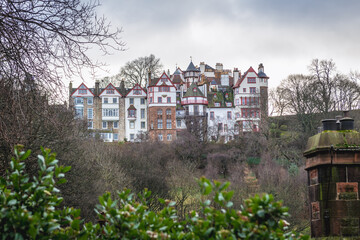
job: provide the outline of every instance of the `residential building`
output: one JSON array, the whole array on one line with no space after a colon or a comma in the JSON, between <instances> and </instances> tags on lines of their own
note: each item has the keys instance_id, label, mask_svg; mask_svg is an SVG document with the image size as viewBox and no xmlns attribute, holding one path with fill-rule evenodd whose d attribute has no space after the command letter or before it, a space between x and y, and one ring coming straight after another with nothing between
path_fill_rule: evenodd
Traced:
<instances>
[{"instance_id":1,"label":"residential building","mask_svg":"<svg viewBox=\"0 0 360 240\"><path fill-rule=\"evenodd\" d=\"M127 94L125 98L125 107L126 111L125 116L125 125L126 139L132 142L145 140L147 136L148 123L147 118L147 93L140 85L136 84Z\"/></svg>"}]
</instances>

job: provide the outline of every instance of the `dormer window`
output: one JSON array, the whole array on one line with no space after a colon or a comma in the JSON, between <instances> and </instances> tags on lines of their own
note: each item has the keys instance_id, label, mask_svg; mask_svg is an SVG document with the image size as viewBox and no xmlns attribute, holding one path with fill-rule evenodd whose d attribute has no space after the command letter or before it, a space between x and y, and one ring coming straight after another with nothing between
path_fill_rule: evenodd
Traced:
<instances>
[{"instance_id":1,"label":"dormer window","mask_svg":"<svg viewBox=\"0 0 360 240\"><path fill-rule=\"evenodd\" d=\"M197 88L194 88L193 91L196 92L197 92Z\"/></svg>"},{"instance_id":2,"label":"dormer window","mask_svg":"<svg viewBox=\"0 0 360 240\"><path fill-rule=\"evenodd\" d=\"M79 94L87 94L87 90L85 89L80 89L78 90Z\"/></svg>"},{"instance_id":3,"label":"dormer window","mask_svg":"<svg viewBox=\"0 0 360 240\"><path fill-rule=\"evenodd\" d=\"M217 107L220 107L220 102L219 104L218 102L214 104L216 108Z\"/></svg>"},{"instance_id":4,"label":"dormer window","mask_svg":"<svg viewBox=\"0 0 360 240\"><path fill-rule=\"evenodd\" d=\"M108 89L106 90L106 94L114 94L114 90Z\"/></svg>"}]
</instances>

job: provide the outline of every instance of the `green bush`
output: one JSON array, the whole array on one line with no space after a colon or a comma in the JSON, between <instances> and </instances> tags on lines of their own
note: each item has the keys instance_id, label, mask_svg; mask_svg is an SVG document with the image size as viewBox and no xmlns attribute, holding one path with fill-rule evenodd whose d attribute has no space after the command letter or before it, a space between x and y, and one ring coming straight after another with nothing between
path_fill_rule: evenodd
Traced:
<instances>
[{"instance_id":1,"label":"green bush","mask_svg":"<svg viewBox=\"0 0 360 240\"><path fill-rule=\"evenodd\" d=\"M252 166L257 165L259 165L261 161L261 158L257 157L248 157L247 159L247 163Z\"/></svg>"},{"instance_id":2,"label":"green bush","mask_svg":"<svg viewBox=\"0 0 360 240\"><path fill-rule=\"evenodd\" d=\"M309 239L305 236L299 236L290 231L286 233L287 224L284 219L287 215L287 208L282 206L281 202L274 202L272 195L256 196L247 200L240 210L234 209L231 200L234 191L227 191L229 183L212 182L205 178L198 179L201 193L201 208L197 211L192 211L183 221L179 220L175 207L175 202L168 200L159 200L164 206L159 212L149 210L148 203L152 194L147 190L136 196L129 190L120 191L115 201L108 192L99 198L99 202L95 210L98 214L99 221L96 225L90 222L84 224L80 217L80 211L72 208L66 208L60 209L59 205L62 200L55 185L65 182L64 175L70 168L57 165L55 154L46 149L42 149L42 155L37 156L40 169L38 175L31 178L24 172L25 162L31 151L22 151L19 145L15 149L15 157L11 159L10 168L5 177L0 180L0 230L2 239Z\"/></svg>"}]
</instances>

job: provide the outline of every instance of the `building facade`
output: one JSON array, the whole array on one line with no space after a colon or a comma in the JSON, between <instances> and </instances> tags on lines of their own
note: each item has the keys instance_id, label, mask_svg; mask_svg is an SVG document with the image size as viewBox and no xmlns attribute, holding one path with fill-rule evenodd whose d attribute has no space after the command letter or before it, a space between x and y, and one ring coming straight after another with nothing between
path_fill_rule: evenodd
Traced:
<instances>
[{"instance_id":1,"label":"building facade","mask_svg":"<svg viewBox=\"0 0 360 240\"><path fill-rule=\"evenodd\" d=\"M232 71L228 69L224 69L222 63L217 63L215 69L201 61L199 68L191 62L184 72L179 68L170 76L164 72L159 78L151 78L149 74L145 89L136 84L132 89L125 89L124 84L120 87L116 87L110 84L103 88L99 88L99 82L95 82L95 88L89 88L83 83L77 88L69 87L70 97L70 106L74 108L77 118L87 120L89 129L93 129L94 134L98 134L103 140L108 142L129 140L133 142L142 141L146 139L170 142L174 140L180 131L187 130L197 134L201 140L208 140L228 142L232 140L241 132L257 132L261 130L262 121L268 114L268 77L265 73L263 64L260 64L257 72L251 67L243 74L236 68Z\"/></svg>"}]
</instances>

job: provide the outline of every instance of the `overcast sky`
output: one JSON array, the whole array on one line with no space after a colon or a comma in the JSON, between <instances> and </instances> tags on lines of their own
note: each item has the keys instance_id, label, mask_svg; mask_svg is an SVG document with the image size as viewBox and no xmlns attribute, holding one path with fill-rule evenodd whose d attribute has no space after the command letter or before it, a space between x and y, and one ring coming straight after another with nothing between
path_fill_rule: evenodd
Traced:
<instances>
[{"instance_id":1,"label":"overcast sky","mask_svg":"<svg viewBox=\"0 0 360 240\"><path fill-rule=\"evenodd\" d=\"M183 0L179 1L165 0L102 0L102 5L98 10L99 15L105 15L112 25L123 28L122 39L126 44L127 51L117 52L110 56L103 56L93 52L91 56L107 63L109 72L98 72L98 77L116 74L125 63L138 57L152 54L161 59L165 70L169 69L172 74L177 64L181 69L186 69L190 61L191 55L195 66L203 61L214 68L216 63L223 63L225 69L232 69L236 67L244 73L251 65L257 70L258 64L263 63L265 67L265 72L270 77L269 86L274 87L290 74L299 73L307 73L307 67L314 58L334 60L339 71L345 73L356 70L360 70L360 1L352 0L343 1L337 0L303 0L299 1L279 0L272 1L268 0ZM95 83L90 77L86 82L91 86Z\"/></svg>"}]
</instances>

